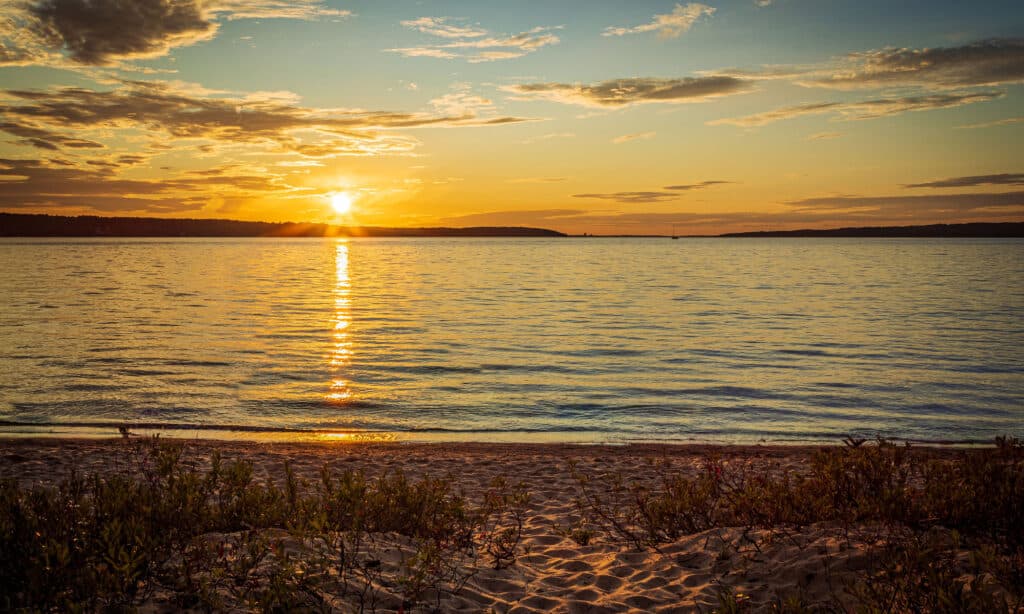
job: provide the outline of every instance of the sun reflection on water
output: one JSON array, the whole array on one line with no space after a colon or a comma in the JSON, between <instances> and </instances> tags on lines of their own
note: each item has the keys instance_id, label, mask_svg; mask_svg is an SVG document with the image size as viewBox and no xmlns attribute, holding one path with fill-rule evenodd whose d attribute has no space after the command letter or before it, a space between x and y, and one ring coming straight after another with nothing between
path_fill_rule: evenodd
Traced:
<instances>
[{"instance_id":1,"label":"sun reflection on water","mask_svg":"<svg viewBox=\"0 0 1024 614\"><path fill-rule=\"evenodd\" d=\"M334 292L333 335L330 365L333 376L326 398L330 401L341 403L350 399L352 395L348 380L342 377L352 358L352 344L348 330L351 323L351 317L349 265L349 247L346 240L338 240L336 244L336 279Z\"/></svg>"}]
</instances>

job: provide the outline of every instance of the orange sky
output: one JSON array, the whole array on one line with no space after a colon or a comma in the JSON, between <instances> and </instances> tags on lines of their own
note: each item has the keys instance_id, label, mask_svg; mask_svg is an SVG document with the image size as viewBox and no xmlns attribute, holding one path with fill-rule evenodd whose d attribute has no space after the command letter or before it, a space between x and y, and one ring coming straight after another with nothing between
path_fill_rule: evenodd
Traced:
<instances>
[{"instance_id":1,"label":"orange sky","mask_svg":"<svg viewBox=\"0 0 1024 614\"><path fill-rule=\"evenodd\" d=\"M115 0L34 1L0 6L0 102L0 211L221 218L397 226L521 225L600 234L701 234L746 230L1024 219L1022 84L1024 80L1024 12L1018 2L994 2L981 12L961 3L806 2L751 0L712 4L663 2L613 3L571 2L525 8L501 3L278 1L137 0L153 10L126 13ZM339 198L352 204L342 215L331 204Z\"/></svg>"}]
</instances>

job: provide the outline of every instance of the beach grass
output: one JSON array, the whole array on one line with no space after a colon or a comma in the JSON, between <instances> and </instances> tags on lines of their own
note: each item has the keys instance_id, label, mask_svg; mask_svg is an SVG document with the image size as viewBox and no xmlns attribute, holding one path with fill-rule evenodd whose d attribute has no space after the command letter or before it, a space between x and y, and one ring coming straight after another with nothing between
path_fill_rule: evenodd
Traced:
<instances>
[{"instance_id":1,"label":"beach grass","mask_svg":"<svg viewBox=\"0 0 1024 614\"><path fill-rule=\"evenodd\" d=\"M335 474L325 467L316 483L301 481L287 465L283 485L253 479L253 464L246 460L223 461L216 451L206 471L193 470L182 462L182 445L154 442L134 447L130 466L106 475L72 476L55 487L22 487L10 479L0 484L0 608L51 611L128 610L157 597L179 607L210 610L241 606L262 611L329 610L333 607L323 596L325 589L356 602L358 610L395 605L380 597L381 549L400 550L396 579L390 599L409 609L426 596L457 590L480 564L499 568L515 561L525 493L497 478L481 500L470 502L449 480L434 478L411 480L399 470L370 481L358 470Z\"/></svg>"},{"instance_id":2,"label":"beach grass","mask_svg":"<svg viewBox=\"0 0 1024 614\"><path fill-rule=\"evenodd\" d=\"M722 547L740 554L758 552L767 541L786 540L812 525L829 524L842 532L845 545L868 553L861 573L845 578L842 592L811 609L827 611L888 612L1024 612L1024 446L1018 439L999 437L992 448L965 450L952 457L932 458L927 451L880 440L866 446L863 441L848 441L845 447L827 447L812 453L805 471L779 471L756 464L727 465L713 455L705 456L701 470L693 476L667 470L657 486L629 483L620 476L599 482L576 472L580 523L570 535L590 542L596 533L611 535L637 549L655 549L695 533L733 529L731 538L722 538ZM726 588L719 593L720 612L747 611L743 597ZM779 611L804 611L809 608L798 594L779 595L773 607Z\"/></svg>"},{"instance_id":3,"label":"beach grass","mask_svg":"<svg viewBox=\"0 0 1024 614\"><path fill-rule=\"evenodd\" d=\"M593 448L583 463L570 451L563 453L565 505L549 507L560 493L546 489L545 460L530 466L538 479L522 483L494 457L463 455L460 462L484 468L485 483L471 485L454 473L418 468L414 477L399 465L371 473L361 468L340 470L325 461L316 473L295 471L289 461L268 472L251 453L227 460L216 445L199 463L185 444L154 440L111 442L104 471L69 475L52 483L9 477L0 482L0 609L35 611L119 611L172 609L254 611L577 611L976 612L1023 612L1024 602L1024 444L1002 437L993 446L943 452L880 440L782 454L781 464L759 455L707 447L680 464L675 457L653 455L610 464ZM687 601L681 590L691 579L701 597ZM397 455L396 449L381 448L379 459ZM557 573L561 591L548 590Z\"/></svg>"}]
</instances>

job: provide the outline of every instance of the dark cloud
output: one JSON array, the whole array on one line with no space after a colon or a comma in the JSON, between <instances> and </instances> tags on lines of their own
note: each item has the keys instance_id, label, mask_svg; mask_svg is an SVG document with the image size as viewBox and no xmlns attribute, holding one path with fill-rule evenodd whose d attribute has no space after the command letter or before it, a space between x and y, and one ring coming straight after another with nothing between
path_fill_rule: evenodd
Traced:
<instances>
[{"instance_id":1,"label":"dark cloud","mask_svg":"<svg viewBox=\"0 0 1024 614\"><path fill-rule=\"evenodd\" d=\"M16 137L15 143L49 153L61 152L60 158L7 160L0 174L0 207L59 209L89 208L99 211L183 211L201 207L214 199L286 196L292 198L309 194L311 189L287 186L286 174L255 174L220 168L207 175L187 174L158 181L127 179L122 175L127 168L146 163L150 155L173 149L187 148L200 156L231 152L243 146L247 153L259 152L318 158L352 155L404 154L414 149L420 141L394 131L419 128L500 126L530 119L496 116L491 107L448 113L423 113L307 108L296 103L294 97L275 94L240 96L204 90L194 86L156 82L123 81L111 91L69 87L46 90L8 90L0 93L0 131ZM150 139L133 146L135 151L109 151L100 140L118 144L127 131L134 138Z\"/></svg>"},{"instance_id":2,"label":"dark cloud","mask_svg":"<svg viewBox=\"0 0 1024 614\"><path fill-rule=\"evenodd\" d=\"M615 202L628 204L641 203L652 203L678 199L680 194L673 192L645 191L630 191L626 192L604 193L591 193L577 194L571 195L575 198L580 198L610 200Z\"/></svg>"},{"instance_id":3,"label":"dark cloud","mask_svg":"<svg viewBox=\"0 0 1024 614\"><path fill-rule=\"evenodd\" d=\"M34 27L39 35L52 47L65 49L72 60L85 64L107 64L113 58L141 57L162 55L172 46L191 43L211 37L217 27L204 16L201 3L197 0L43 0L29 5L29 11L35 18Z\"/></svg>"},{"instance_id":4,"label":"dark cloud","mask_svg":"<svg viewBox=\"0 0 1024 614\"><path fill-rule=\"evenodd\" d=\"M630 78L605 81L591 85L560 83L530 83L505 86L501 89L524 99L545 99L567 104L600 107L620 107L642 103L677 103L694 102L751 90L751 82L734 77L710 75L698 77L667 79L657 78Z\"/></svg>"},{"instance_id":5,"label":"dark cloud","mask_svg":"<svg viewBox=\"0 0 1024 614\"><path fill-rule=\"evenodd\" d=\"M399 128L506 125L534 120L520 117L483 117L469 111L458 114L435 114L375 111L324 110L307 108L280 99L224 96L159 82L126 81L117 89L105 91L68 87L45 91L33 90L7 90L5 99L0 99L0 114L10 119L0 125L0 130L26 138L44 139L56 146L75 146L56 134L56 130L102 128L135 128L179 138L208 139L224 143L265 143L277 149L315 157L342 155L367 155L408 152L417 145L416 139L387 132Z\"/></svg>"},{"instance_id":6,"label":"dark cloud","mask_svg":"<svg viewBox=\"0 0 1024 614\"><path fill-rule=\"evenodd\" d=\"M91 65L111 65L125 59L155 57L166 54L171 48L193 44L214 37L221 19L312 19L322 16L348 16L350 11L326 8L320 0L14 0L0 4L0 65L28 65L33 64L64 65L68 63Z\"/></svg>"},{"instance_id":7,"label":"dark cloud","mask_svg":"<svg viewBox=\"0 0 1024 614\"><path fill-rule=\"evenodd\" d=\"M62 135L30 125L20 124L14 122L0 121L0 131L22 138L17 143L53 151L59 150L61 146L76 149L102 149L104 145L94 141Z\"/></svg>"},{"instance_id":8,"label":"dark cloud","mask_svg":"<svg viewBox=\"0 0 1024 614\"><path fill-rule=\"evenodd\" d=\"M825 75L815 75L802 80L802 84L840 89L872 88L909 85L927 87L954 88L1024 82L1024 38L978 40L964 46L916 49L902 48L889 48L852 54L836 69Z\"/></svg>"},{"instance_id":9,"label":"dark cloud","mask_svg":"<svg viewBox=\"0 0 1024 614\"><path fill-rule=\"evenodd\" d=\"M1004 173L1000 174L974 176L956 177L937 181L914 184L908 184L903 187L909 188L954 188L969 187L981 185L1024 185L1024 173Z\"/></svg>"},{"instance_id":10,"label":"dark cloud","mask_svg":"<svg viewBox=\"0 0 1024 614\"><path fill-rule=\"evenodd\" d=\"M593 193L573 194L573 198L582 198L608 200L624 204L653 203L676 200L681 196L680 192L690 191L725 184L734 183L729 181L715 180L709 180L692 184L681 184L665 186L659 191L630 191L607 193Z\"/></svg>"},{"instance_id":11,"label":"dark cloud","mask_svg":"<svg viewBox=\"0 0 1024 614\"><path fill-rule=\"evenodd\" d=\"M65 160L0 159L0 209L86 208L104 212L125 211L144 211L154 213L185 211L201 208L212 199L232 194L261 193L287 191L275 175L222 174L217 176L195 177L186 176L155 180L128 180L116 175L118 168L136 163L132 156L120 156L109 160L91 160L80 166Z\"/></svg>"}]
</instances>

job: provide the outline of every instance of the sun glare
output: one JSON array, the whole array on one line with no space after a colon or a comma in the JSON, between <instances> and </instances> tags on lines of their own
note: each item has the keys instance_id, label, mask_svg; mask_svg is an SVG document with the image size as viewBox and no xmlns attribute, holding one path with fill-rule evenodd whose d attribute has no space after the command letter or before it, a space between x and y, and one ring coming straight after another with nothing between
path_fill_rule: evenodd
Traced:
<instances>
[{"instance_id":1,"label":"sun glare","mask_svg":"<svg viewBox=\"0 0 1024 614\"><path fill-rule=\"evenodd\" d=\"M346 214L351 210L352 202L352 196L346 192L336 192L331 197L331 205L335 212L339 214Z\"/></svg>"}]
</instances>

